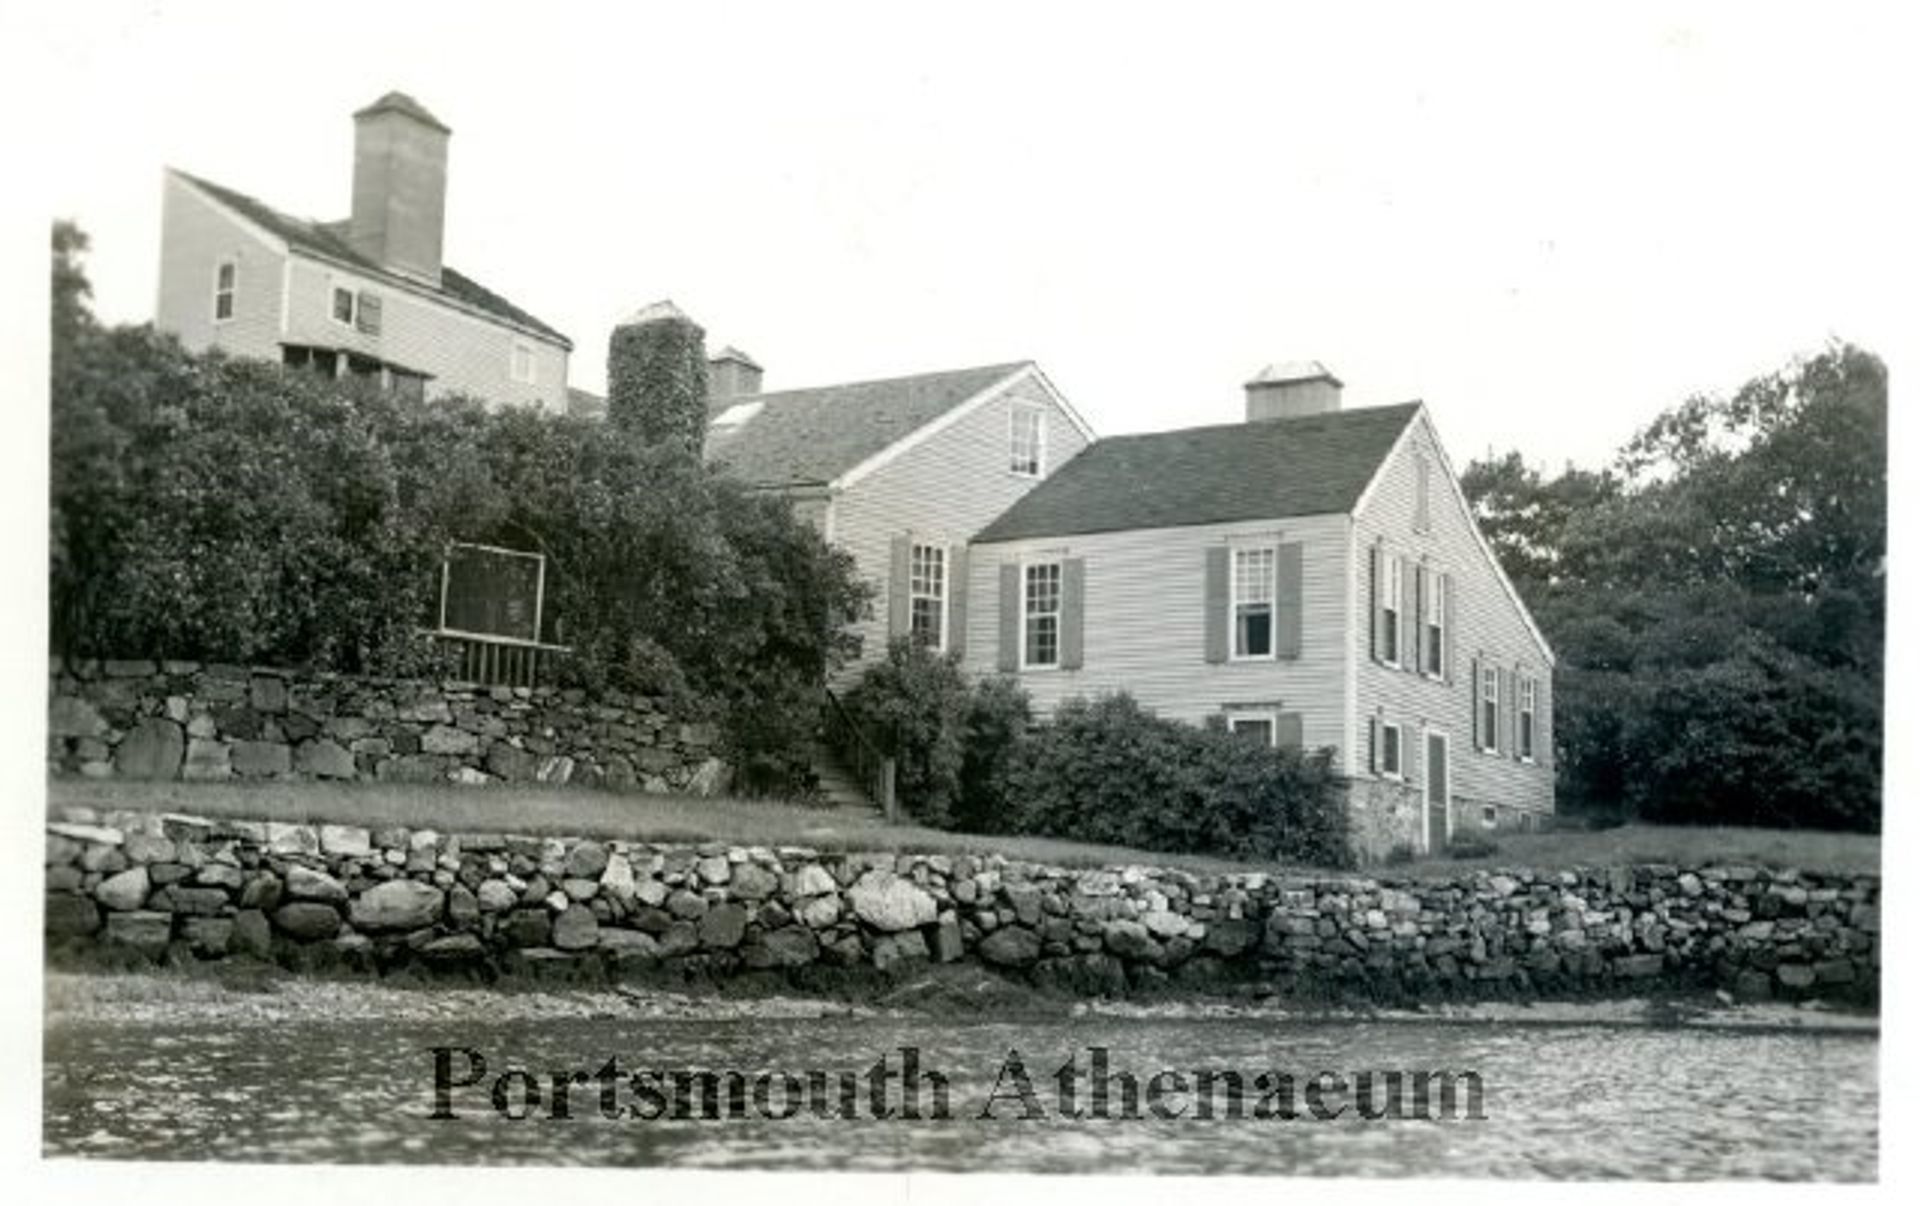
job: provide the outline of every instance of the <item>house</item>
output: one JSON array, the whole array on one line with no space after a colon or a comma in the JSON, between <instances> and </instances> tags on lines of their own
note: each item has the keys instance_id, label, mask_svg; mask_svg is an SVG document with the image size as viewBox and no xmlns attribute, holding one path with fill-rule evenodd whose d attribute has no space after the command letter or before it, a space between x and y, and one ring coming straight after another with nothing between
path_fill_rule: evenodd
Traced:
<instances>
[{"instance_id":1,"label":"house","mask_svg":"<svg viewBox=\"0 0 1920 1206\"><path fill-rule=\"evenodd\" d=\"M1221 723L1258 741L1328 749L1351 784L1359 848L1377 856L1399 845L1429 851L1468 831L1531 827L1555 806L1550 679L1555 657L1480 533L1424 404L1342 410L1340 382L1318 364L1270 367L1246 386L1246 422L1100 440L1014 502L976 534L967 552L964 663L970 674L1014 674L1043 714L1067 698L1125 690L1164 716L1196 723Z\"/></svg>"},{"instance_id":2,"label":"house","mask_svg":"<svg viewBox=\"0 0 1920 1206\"><path fill-rule=\"evenodd\" d=\"M761 366L730 347L709 361L710 419L705 446L706 460L755 488L780 492L826 539L851 553L860 572L875 588L874 615L858 626L863 652L838 680L844 682L884 655L889 638L912 635L939 651L961 651L977 626L967 620L967 595L954 587L968 579L968 543L973 534L1048 479L1094 440L1092 430L1035 363L1020 362L783 391L760 392Z\"/></svg>"},{"instance_id":3,"label":"house","mask_svg":"<svg viewBox=\"0 0 1920 1206\"><path fill-rule=\"evenodd\" d=\"M564 335L442 261L450 130L414 99L394 91L356 113L351 215L342 221L316 222L289 216L246 194L170 167L164 172L161 269L155 322L195 351L217 347L237 356L269 359L338 376L358 375L411 395L470 394L501 404L565 411L570 341Z\"/></svg>"}]
</instances>

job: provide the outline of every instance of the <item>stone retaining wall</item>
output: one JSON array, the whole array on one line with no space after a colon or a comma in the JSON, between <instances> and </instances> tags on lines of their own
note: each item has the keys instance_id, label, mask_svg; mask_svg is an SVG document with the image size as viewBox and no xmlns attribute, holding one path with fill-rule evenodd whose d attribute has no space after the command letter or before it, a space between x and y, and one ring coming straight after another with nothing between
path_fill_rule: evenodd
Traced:
<instances>
[{"instance_id":1,"label":"stone retaining wall","mask_svg":"<svg viewBox=\"0 0 1920 1206\"><path fill-rule=\"evenodd\" d=\"M177 661L114 661L65 664L55 660L50 677L48 761L53 774L154 779L315 779L474 783L539 782L709 794L726 789L726 768L712 755L717 736L713 725L681 723L653 700L612 693L594 700L575 690L513 688L359 678Z\"/></svg>"},{"instance_id":2,"label":"stone retaining wall","mask_svg":"<svg viewBox=\"0 0 1920 1206\"><path fill-rule=\"evenodd\" d=\"M1747 998L1823 996L1877 1002L1880 952L1879 879L1728 866L1642 866L1554 872L1470 872L1445 880L1194 873L1145 867L1076 871L991 857L828 853L804 848L658 844L212 820L176 815L70 809L46 830L46 929L51 946L113 946L168 961L250 956L302 967L330 959L378 970L414 963L470 972L583 966L595 972L662 968L717 978L754 969L905 969L927 962L978 961L1043 986L1089 995L1160 989L1273 991L1284 996L1362 993L1375 1000L1614 993L1719 985Z\"/></svg>"}]
</instances>

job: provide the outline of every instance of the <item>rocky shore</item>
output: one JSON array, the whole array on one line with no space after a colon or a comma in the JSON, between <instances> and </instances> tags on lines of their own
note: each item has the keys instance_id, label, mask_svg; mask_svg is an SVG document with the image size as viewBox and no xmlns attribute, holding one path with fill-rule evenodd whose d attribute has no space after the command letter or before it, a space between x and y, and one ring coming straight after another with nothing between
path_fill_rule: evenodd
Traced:
<instances>
[{"instance_id":1,"label":"rocky shore","mask_svg":"<svg viewBox=\"0 0 1920 1206\"><path fill-rule=\"evenodd\" d=\"M177 963L249 958L286 966L473 977L668 978L717 984L760 978L813 989L844 983L890 984L933 965L970 964L1044 992L1085 998L1261 992L1281 1000L1344 999L1381 1003L1642 995L1716 988L1742 1000L1878 1001L1879 879L1740 866L1639 866L1536 873L1520 869L1436 881L1257 873L1207 874L1140 866L1076 870L985 857L825 852L806 848L667 844L204 819L186 815L73 809L47 825L46 926L50 947Z\"/></svg>"}]
</instances>

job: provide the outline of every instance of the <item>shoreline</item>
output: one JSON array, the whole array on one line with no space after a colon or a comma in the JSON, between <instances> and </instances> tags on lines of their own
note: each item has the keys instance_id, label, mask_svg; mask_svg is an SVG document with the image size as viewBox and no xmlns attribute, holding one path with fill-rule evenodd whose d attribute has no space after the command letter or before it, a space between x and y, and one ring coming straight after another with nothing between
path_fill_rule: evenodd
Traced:
<instances>
[{"instance_id":1,"label":"shoreline","mask_svg":"<svg viewBox=\"0 0 1920 1206\"><path fill-rule=\"evenodd\" d=\"M742 997L711 989L678 990L654 986L450 986L443 983L396 984L270 972L243 982L165 971L76 971L48 967L44 980L43 1019L47 1031L66 1026L168 1027L385 1023L403 1025L481 1019L487 1024L564 1021L769 1022L835 1019L922 1019L944 1026L1025 1022L1054 1025L1091 1019L1145 1023L1269 1022L1279 1025L1427 1025L1453 1027L1595 1027L1837 1035L1879 1038L1878 1013L1807 1004L1733 1003L1709 993L1588 1000L1458 1003L1386 1008L1283 1002L1067 1000L1011 991L958 1014L951 1007L957 993L980 992L979 981L935 973L868 1001L856 1001L788 992ZM990 988L1021 989L1002 980Z\"/></svg>"}]
</instances>

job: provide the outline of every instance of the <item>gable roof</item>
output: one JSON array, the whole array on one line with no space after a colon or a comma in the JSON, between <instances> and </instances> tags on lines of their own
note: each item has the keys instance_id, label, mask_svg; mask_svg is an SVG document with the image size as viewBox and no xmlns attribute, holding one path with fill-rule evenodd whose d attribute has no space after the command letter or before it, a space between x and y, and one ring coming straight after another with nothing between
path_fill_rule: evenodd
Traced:
<instances>
[{"instance_id":1,"label":"gable roof","mask_svg":"<svg viewBox=\"0 0 1920 1206\"><path fill-rule=\"evenodd\" d=\"M974 538L984 542L1350 512L1421 406L1415 403L1340 411L1288 419L1220 425L1099 440L1061 467Z\"/></svg>"},{"instance_id":2,"label":"gable roof","mask_svg":"<svg viewBox=\"0 0 1920 1206\"><path fill-rule=\"evenodd\" d=\"M353 249L346 239L348 220L323 223L299 219L283 213L250 196L176 169L169 169L209 197L297 249L335 262L404 287L442 294L446 298L542 336L572 350L573 344L566 336L514 304L452 268L444 268L439 289L425 282L393 273Z\"/></svg>"},{"instance_id":3,"label":"gable roof","mask_svg":"<svg viewBox=\"0 0 1920 1206\"><path fill-rule=\"evenodd\" d=\"M1011 363L879 380L737 396L717 412L707 430L705 459L751 485L767 487L826 485L977 396L1030 367L1030 362ZM731 409L741 421L725 422Z\"/></svg>"}]
</instances>

